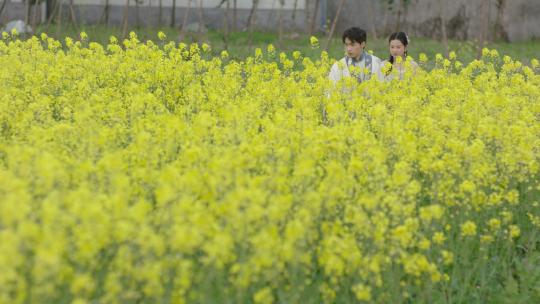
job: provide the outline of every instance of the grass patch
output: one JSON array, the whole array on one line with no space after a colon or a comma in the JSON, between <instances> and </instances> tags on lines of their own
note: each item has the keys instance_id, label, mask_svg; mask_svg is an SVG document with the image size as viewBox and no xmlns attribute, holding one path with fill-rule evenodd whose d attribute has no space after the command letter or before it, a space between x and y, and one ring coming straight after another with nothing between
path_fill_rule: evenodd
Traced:
<instances>
[{"instance_id":1,"label":"grass patch","mask_svg":"<svg viewBox=\"0 0 540 304\"><path fill-rule=\"evenodd\" d=\"M265 49L268 44L274 44L277 50L289 53L296 50L300 51L306 56L312 58L319 57L320 49L313 49L310 45L308 36L303 34L285 33L280 44L277 33L257 31L253 33L251 48L249 44L250 37L248 32L233 32L229 35L228 44L229 53L233 59L243 59L253 54L255 48L261 48ZM491 49L497 49L501 55L507 55L528 64L532 58L535 58L540 47L540 40L530 40L532 41L510 43L500 42L493 42L486 46ZM417 59L420 53L425 53L431 60L438 53L446 53L442 42L430 39L413 37L408 54ZM103 44L107 44L110 36L122 37L122 30L118 27L110 27L99 25L88 25L79 27L79 31L85 31L88 35L90 40ZM196 33L189 33L184 36L184 42L188 43L199 42L205 42L211 45L214 54L218 54L226 48L222 32L212 30L199 37ZM179 30L171 27L154 27L150 28L132 28L128 31L135 31L141 41L151 40L156 41L158 32L163 31L167 36L167 40L179 41ZM475 41L464 41L450 40L449 49L456 52L460 61L467 63L477 58L477 46ZM55 38L78 37L79 32L73 26L64 26L59 33L55 25L49 27L41 26L36 29L38 35L44 32ZM382 59L386 59L388 55L387 39L372 39L368 38L367 49L373 50L374 54ZM344 53L339 33L332 41L328 50L329 54L332 58L341 58ZM321 45L325 45L326 37L317 34Z\"/></svg>"}]
</instances>

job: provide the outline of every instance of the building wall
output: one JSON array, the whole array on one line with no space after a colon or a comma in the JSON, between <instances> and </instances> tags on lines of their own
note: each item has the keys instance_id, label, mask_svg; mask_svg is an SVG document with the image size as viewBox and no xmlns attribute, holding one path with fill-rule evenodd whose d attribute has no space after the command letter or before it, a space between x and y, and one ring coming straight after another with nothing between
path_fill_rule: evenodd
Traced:
<instances>
[{"instance_id":1,"label":"building wall","mask_svg":"<svg viewBox=\"0 0 540 304\"><path fill-rule=\"evenodd\" d=\"M256 12L255 23L256 28L266 30L276 29L279 8L281 8L283 27L288 30L304 30L306 22L305 0L296 1L295 19L292 18L295 0L285 0L285 5L281 7L278 0L261 0ZM133 26L158 26L160 13L159 0L139 0L139 6L135 5L135 0L130 0L129 17L129 24ZM105 0L74 0L74 9L78 22L85 24L95 24L99 22L103 14ZM203 18L205 25L211 28L220 28L224 25L225 5L218 9L219 0L204 0L203 5ZM18 19L25 20L25 6L21 0L11 0L0 19L0 23L5 24L9 21ZM109 25L119 25L123 22L125 0L110 0ZM252 0L237 0L238 8L237 12L238 26L241 29L245 27L250 13ZM161 25L169 25L171 21L172 0L162 0L161 19ZM175 24L179 26L183 23L183 19L188 6L187 0L176 0ZM199 22L199 1L191 1L188 23ZM69 17L69 6L65 4L63 8L63 17L65 21ZM232 24L232 4L230 10L230 21ZM64 4L69 2L65 0Z\"/></svg>"},{"instance_id":2,"label":"building wall","mask_svg":"<svg viewBox=\"0 0 540 304\"><path fill-rule=\"evenodd\" d=\"M382 6L388 1L374 0L348 0L338 24L337 31L339 32L350 26L359 26L366 29L371 37L374 33L384 36L397 29L406 31L413 37L429 37L437 39L441 37L441 8L438 3L443 3L442 13L447 23L447 31L450 38L461 39L477 39L481 32L482 18L479 18L479 8L482 0L412 0L407 10L403 12L401 25L397 25L396 6L401 1L394 1L394 13L390 13ZM540 37L540 0L507 0L506 14L502 20L506 34L511 41L527 40ZM283 11L283 26L289 31L306 31L311 18L309 11L313 11L315 0L285 0ZM136 10L135 0L130 0L129 21L130 25L155 26L159 23L159 0L138 0L140 4ZM266 30L275 30L277 26L279 0L261 0L256 16L256 28ZM74 0L76 14L83 23L90 24L97 23L102 15L104 0ZM203 0L205 24L212 28L220 28L223 24L224 8L215 8L221 0ZM334 16L339 0L319 0L320 7L316 24L319 29ZM10 0L0 20L4 24L13 19L24 19L25 13L23 0ZM111 4L110 25L117 25L122 23L124 0L108 0ZM239 28L245 27L253 0L237 0ZM162 24L170 24L172 0L162 0ZM181 24L189 0L176 0L176 24ZM189 23L198 21L197 10L199 0L193 0ZM490 22L494 24L497 14L496 1L489 1L491 5L490 10ZM295 20L291 20L295 1L297 5ZM64 13L69 12L66 6ZM67 4L70 0L62 0Z\"/></svg>"},{"instance_id":3,"label":"building wall","mask_svg":"<svg viewBox=\"0 0 540 304\"><path fill-rule=\"evenodd\" d=\"M439 3L443 3L442 14L447 22L447 31L450 38L465 39L474 39L480 36L483 21L479 10L482 0L455 0L451 1L423 0L413 0L407 10L402 15L403 22L398 27L396 14L398 5L393 6L394 13L389 13L383 6L383 1L373 0L354 0L347 3L338 24L338 30L341 31L352 25L360 26L370 33L375 29L380 33L387 34L392 31L401 30L407 31L412 36L439 38L441 34L440 20L441 10ZM540 0L507 0L506 12L502 21L506 32L511 41L527 40L540 37ZM490 30L495 22L497 15L496 1L488 1L491 3L490 10ZM334 16L337 6L337 1L329 1L329 15ZM401 1L394 1L397 5Z\"/></svg>"}]
</instances>

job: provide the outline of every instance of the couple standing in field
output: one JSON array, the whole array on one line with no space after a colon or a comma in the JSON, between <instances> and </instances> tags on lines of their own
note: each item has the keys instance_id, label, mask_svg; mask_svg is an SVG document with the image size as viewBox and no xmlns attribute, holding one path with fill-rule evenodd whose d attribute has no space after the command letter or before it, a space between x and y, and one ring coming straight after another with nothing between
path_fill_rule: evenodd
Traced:
<instances>
[{"instance_id":1,"label":"couple standing in field","mask_svg":"<svg viewBox=\"0 0 540 304\"><path fill-rule=\"evenodd\" d=\"M336 82L345 77L356 77L359 83L369 79L375 75L380 81L389 81L395 78L402 79L409 66L413 71L417 69L418 65L413 61L409 61L408 65L405 64L407 56L407 48L409 44L409 39L406 33L402 32L393 33L389 38L389 50L390 54L389 59L383 61L377 57L366 52L365 49L367 39L367 35L365 31L356 27L348 28L341 37L345 47L346 56L332 66L329 77L332 81Z\"/></svg>"}]
</instances>

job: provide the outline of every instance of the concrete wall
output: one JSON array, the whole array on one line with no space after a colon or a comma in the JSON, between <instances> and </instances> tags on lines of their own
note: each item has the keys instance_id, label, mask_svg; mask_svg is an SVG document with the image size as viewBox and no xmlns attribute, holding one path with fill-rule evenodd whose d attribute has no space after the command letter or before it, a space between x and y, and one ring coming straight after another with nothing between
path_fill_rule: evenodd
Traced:
<instances>
[{"instance_id":1,"label":"concrete wall","mask_svg":"<svg viewBox=\"0 0 540 304\"><path fill-rule=\"evenodd\" d=\"M397 25L398 0L394 1L393 11L389 12L383 5L388 1L376 0L348 0L338 24L336 35L346 28L354 25L365 28L372 37L374 30L380 36L385 36L398 29L406 31L413 37L421 37L441 38L440 2L444 5L442 12L447 24L448 37L458 39L474 39L480 37L482 20L480 10L481 0L411 0L407 9L402 12L401 24ZM526 40L540 37L540 0L507 0L506 12L502 21L506 34L511 41ZM310 18L308 11L313 11L315 0L298 0L295 21L292 20L292 9L296 0L285 0L283 15L284 28L288 31L306 31ZM159 17L158 0L140 0L138 14L134 4L135 0L131 0L129 19L130 25L136 25L138 19L141 26L157 26ZM260 0L260 6L257 12L256 25L258 29L273 30L277 28L279 0ZM73 0L78 4L75 9L78 19L87 24L97 23L102 15L104 0ZM219 0L204 0L204 20L208 27L219 28L223 25L224 9L215 8ZM24 5L21 0L9 0L8 6L0 18L0 24L14 19L24 19ZM318 28L322 28L325 19L333 19L339 0L319 0L320 7L317 19ZM109 19L111 25L119 25L122 21L124 0L109 0L112 5ZM238 22L240 28L244 28L253 0L238 0ZM162 9L163 24L170 24L170 7L173 0L162 0L163 10ZM181 25L187 0L177 0L176 23ZM491 26L495 23L497 12L495 1L491 0L490 15ZM198 22L196 8L192 8L190 22ZM196 7L199 0L192 1ZM69 12L66 6L63 12ZM64 0L66 4L70 0Z\"/></svg>"},{"instance_id":2,"label":"concrete wall","mask_svg":"<svg viewBox=\"0 0 540 304\"><path fill-rule=\"evenodd\" d=\"M397 25L397 14L399 1L395 1L393 12L389 13L383 6L383 1L375 0L353 0L347 5L338 24L338 30L341 31L350 26L355 25L364 28L371 34L374 28L380 33L386 35L391 32L398 30L405 30L412 36L420 36L437 38L441 37L440 1L443 5L443 15L447 23L447 31L450 38L465 39L474 39L479 37L483 20L480 12L481 0L456 0L450 1L440 0L412 0L408 8L401 13L402 19L401 25ZM502 21L505 31L511 41L526 40L540 37L540 0L507 0L506 12ZM497 14L496 1L488 1L491 3L490 10L490 29L493 29ZM329 15L334 16L337 6L337 1L329 1Z\"/></svg>"},{"instance_id":3,"label":"concrete wall","mask_svg":"<svg viewBox=\"0 0 540 304\"><path fill-rule=\"evenodd\" d=\"M138 8L134 3L135 1L131 0L129 11L129 26L158 26L160 13L158 0L140 0ZM255 25L257 29L268 30L276 30L278 17L280 7L277 0L261 0L259 7L256 12ZM75 0L74 10L78 21L83 24L95 24L99 22L103 13L104 5L91 3L105 3L105 0ZM295 0L286 0L285 5L281 11L283 26L285 30L303 30L306 26L305 0L298 0L294 21L292 15ZM203 8L203 19L206 26L210 28L220 28L224 25L225 7L217 8L218 0L205 0ZM9 21L17 19L25 20L25 5L18 0L11 0L0 19L0 24L5 24ZM122 25L125 0L110 0L109 25ZM251 0L238 0L238 8L237 12L238 28L245 28L251 7L247 4L252 3ZM166 26L171 23L172 0L162 0L161 24ZM187 7L187 0L177 0L175 15L175 24L179 27L182 23ZM198 6L197 1L193 1L190 10L188 23L199 22ZM63 5L63 20L69 20L69 5ZM230 12L230 24L232 24L233 15L231 7ZM65 0L64 3L69 3Z\"/></svg>"},{"instance_id":4,"label":"concrete wall","mask_svg":"<svg viewBox=\"0 0 540 304\"><path fill-rule=\"evenodd\" d=\"M26 7L21 3L7 3L2 15L0 15L0 25L4 25L5 24L10 21L19 19L24 21L26 17ZM44 18L44 6L39 5L41 6L35 7L36 15L36 21L38 22ZM31 19L29 24L32 24ZM2 26L0 26L1 30Z\"/></svg>"}]
</instances>

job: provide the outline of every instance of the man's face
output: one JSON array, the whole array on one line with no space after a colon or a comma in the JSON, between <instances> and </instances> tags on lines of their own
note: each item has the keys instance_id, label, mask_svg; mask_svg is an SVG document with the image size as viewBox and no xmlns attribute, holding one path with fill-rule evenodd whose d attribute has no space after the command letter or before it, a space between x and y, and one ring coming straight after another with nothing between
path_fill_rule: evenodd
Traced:
<instances>
[{"instance_id":1,"label":"man's face","mask_svg":"<svg viewBox=\"0 0 540 304\"><path fill-rule=\"evenodd\" d=\"M365 46L365 41L361 43L355 42L357 41L352 41L348 38L345 38L345 50L347 54L348 57L353 58L359 58L361 55Z\"/></svg>"}]
</instances>

